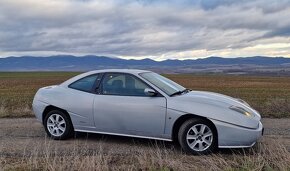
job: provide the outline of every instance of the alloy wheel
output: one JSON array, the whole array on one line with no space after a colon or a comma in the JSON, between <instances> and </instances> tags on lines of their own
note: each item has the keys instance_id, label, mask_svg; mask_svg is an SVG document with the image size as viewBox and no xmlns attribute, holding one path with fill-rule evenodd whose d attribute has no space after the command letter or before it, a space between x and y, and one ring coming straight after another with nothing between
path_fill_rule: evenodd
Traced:
<instances>
[{"instance_id":1,"label":"alloy wheel","mask_svg":"<svg viewBox=\"0 0 290 171\"><path fill-rule=\"evenodd\" d=\"M213 141L213 134L211 130L207 125L203 124L195 124L197 125L193 125L188 131L186 135L186 140L188 145L192 150L197 151L204 151L210 147Z\"/></svg>"},{"instance_id":2,"label":"alloy wheel","mask_svg":"<svg viewBox=\"0 0 290 171\"><path fill-rule=\"evenodd\" d=\"M63 135L66 129L66 123L64 118L59 114L52 114L47 120L47 128L50 134L54 136L59 137Z\"/></svg>"}]
</instances>

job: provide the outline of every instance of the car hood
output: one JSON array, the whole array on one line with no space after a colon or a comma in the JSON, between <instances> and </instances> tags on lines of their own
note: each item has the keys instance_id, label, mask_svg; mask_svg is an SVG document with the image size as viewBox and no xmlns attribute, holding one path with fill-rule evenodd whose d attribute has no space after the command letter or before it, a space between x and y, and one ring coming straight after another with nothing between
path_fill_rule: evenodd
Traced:
<instances>
[{"instance_id":1,"label":"car hood","mask_svg":"<svg viewBox=\"0 0 290 171\"><path fill-rule=\"evenodd\" d=\"M228 96L221 94L211 92L199 91L192 91L185 94L180 95L169 98L168 103L168 108L171 109L181 111L192 114L198 115L212 119L215 119L221 121L227 122L246 127L255 128L258 126L258 122L261 118L260 114L246 103L238 99ZM254 117L248 117L244 115L234 111L228 107L235 106L240 107L246 110L254 115Z\"/></svg>"},{"instance_id":2,"label":"car hood","mask_svg":"<svg viewBox=\"0 0 290 171\"><path fill-rule=\"evenodd\" d=\"M190 92L185 94L178 97L181 100L188 100L193 101L206 103L214 105L217 105L225 107L229 107L233 105L237 106L244 107L248 108L249 106L247 104L243 103L237 99L229 96L217 93L212 92L200 91L192 91Z\"/></svg>"}]
</instances>

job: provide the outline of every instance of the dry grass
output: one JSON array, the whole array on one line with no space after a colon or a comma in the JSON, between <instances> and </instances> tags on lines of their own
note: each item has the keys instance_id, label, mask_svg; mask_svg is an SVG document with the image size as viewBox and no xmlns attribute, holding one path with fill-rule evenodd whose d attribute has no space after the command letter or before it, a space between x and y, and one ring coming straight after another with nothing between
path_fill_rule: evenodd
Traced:
<instances>
[{"instance_id":1,"label":"dry grass","mask_svg":"<svg viewBox=\"0 0 290 171\"><path fill-rule=\"evenodd\" d=\"M269 99L266 104L265 107L264 111L266 111L266 113L279 113L280 117L288 117L290 113L290 98L284 97L274 97L273 99Z\"/></svg>"},{"instance_id":2,"label":"dry grass","mask_svg":"<svg viewBox=\"0 0 290 171\"><path fill-rule=\"evenodd\" d=\"M59 72L26 72L20 73L0 72L0 117L17 117L34 116L31 109L31 105L33 97L37 90L41 87L58 84L71 77L79 73Z\"/></svg>"},{"instance_id":3,"label":"dry grass","mask_svg":"<svg viewBox=\"0 0 290 171\"><path fill-rule=\"evenodd\" d=\"M157 143L147 150L140 148L135 153L121 154L117 154L112 151L105 152L102 147L102 142L93 150L83 147L80 150L76 148L72 151L63 152L55 146L51 147L48 141L44 146L43 144L38 146L29 154L24 151L22 156L14 157L2 157L0 168L7 170L82 170L165 170L258 170L290 170L290 154L279 140L267 140L266 142L260 143L251 149L222 152L215 154L204 156L194 156L182 154L182 152L173 149L169 149L160 143ZM45 147L44 153L39 152Z\"/></svg>"},{"instance_id":4,"label":"dry grass","mask_svg":"<svg viewBox=\"0 0 290 171\"><path fill-rule=\"evenodd\" d=\"M290 117L290 78L288 77L241 76L217 75L165 75L168 77L185 86L194 90L200 90L211 91L221 93L246 100L248 102L261 113L263 117ZM58 84L71 77L79 73L61 72L23 72L21 73L0 73L0 117L16 117L33 116L31 109L31 105L33 97L37 90L41 87L51 85Z\"/></svg>"}]
</instances>

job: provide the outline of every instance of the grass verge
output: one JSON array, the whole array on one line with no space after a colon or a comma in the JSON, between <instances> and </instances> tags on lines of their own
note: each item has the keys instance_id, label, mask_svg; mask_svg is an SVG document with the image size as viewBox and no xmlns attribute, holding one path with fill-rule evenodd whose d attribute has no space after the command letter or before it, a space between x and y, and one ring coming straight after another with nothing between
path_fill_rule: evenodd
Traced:
<instances>
[{"instance_id":1,"label":"grass verge","mask_svg":"<svg viewBox=\"0 0 290 171\"><path fill-rule=\"evenodd\" d=\"M112 151L104 152L101 142L94 150L84 147L82 147L80 151L77 147L71 151L63 152L55 146L50 146L49 140L46 144L42 144L38 146L27 155L24 150L22 156L6 157L1 157L1 163L0 168L7 170L46 170L50 171L57 170L258 170L290 170L290 154L279 140L268 140L257 144L254 148L242 150L235 150L204 156L196 156L186 155L177 150L167 148L160 143L156 143L152 147L145 149L139 148L135 153L121 154L117 154ZM39 152L44 148L44 153Z\"/></svg>"}]
</instances>

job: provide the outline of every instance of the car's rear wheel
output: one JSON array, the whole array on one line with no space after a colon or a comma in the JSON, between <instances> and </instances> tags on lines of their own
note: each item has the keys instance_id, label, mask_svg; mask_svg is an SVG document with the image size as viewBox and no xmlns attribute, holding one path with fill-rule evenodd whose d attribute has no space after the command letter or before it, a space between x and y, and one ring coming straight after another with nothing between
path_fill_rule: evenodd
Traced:
<instances>
[{"instance_id":1,"label":"car's rear wheel","mask_svg":"<svg viewBox=\"0 0 290 171\"><path fill-rule=\"evenodd\" d=\"M198 118L194 118L184 122L181 126L178 133L178 140L183 150L188 153L195 154L208 154L216 150L217 146L217 134L214 127L207 121L203 119Z\"/></svg>"},{"instance_id":2,"label":"car's rear wheel","mask_svg":"<svg viewBox=\"0 0 290 171\"><path fill-rule=\"evenodd\" d=\"M68 118L67 114L59 110L52 110L54 111L50 111L46 116L44 120L44 124L45 130L49 137L50 137L53 139L61 140L69 138L73 135L73 127L69 117Z\"/></svg>"}]
</instances>

